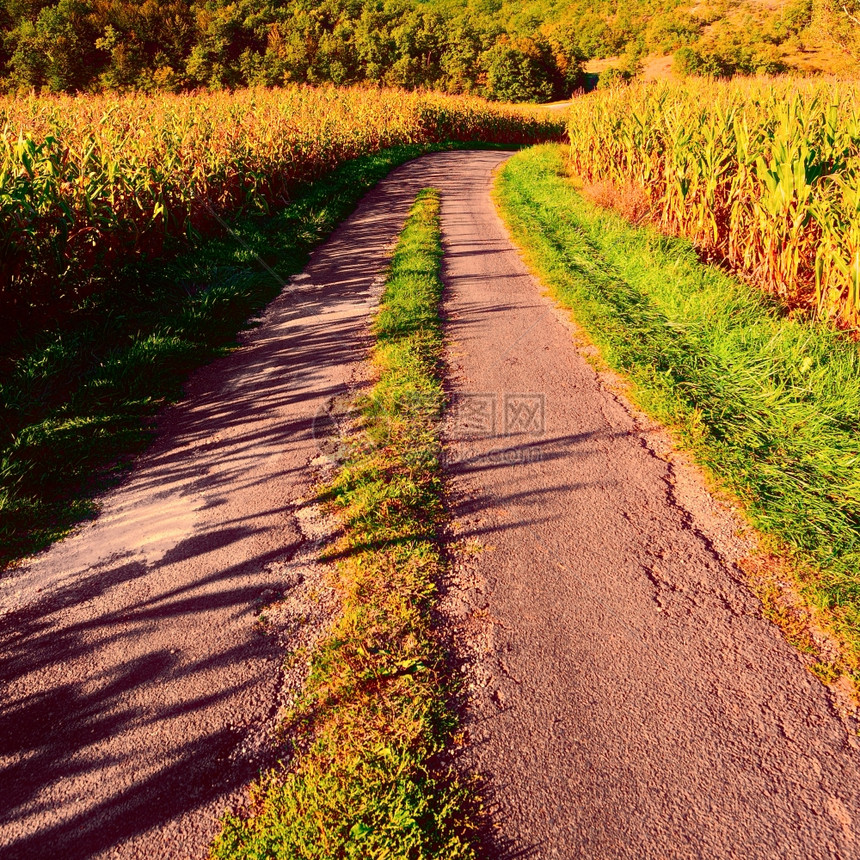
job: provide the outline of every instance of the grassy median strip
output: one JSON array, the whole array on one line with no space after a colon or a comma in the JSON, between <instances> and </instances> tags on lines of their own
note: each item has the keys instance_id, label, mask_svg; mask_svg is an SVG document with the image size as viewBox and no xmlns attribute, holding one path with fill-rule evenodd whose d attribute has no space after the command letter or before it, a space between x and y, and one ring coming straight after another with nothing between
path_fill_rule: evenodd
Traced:
<instances>
[{"instance_id":1,"label":"grassy median strip","mask_svg":"<svg viewBox=\"0 0 860 860\"><path fill-rule=\"evenodd\" d=\"M819 325L791 318L755 289L700 261L691 244L630 223L582 198L568 178L561 147L543 146L522 152L507 162L497 185L498 198L509 227L539 273L601 351L604 361L631 380L634 399L651 415L674 428L696 457L744 506L755 527L774 538L780 552L789 552L801 592L843 641L847 651L841 669L860 681L860 380L860 353L856 344Z\"/></svg>"},{"instance_id":2,"label":"grassy median strip","mask_svg":"<svg viewBox=\"0 0 860 860\"><path fill-rule=\"evenodd\" d=\"M361 421L349 443L347 459L323 497L341 519L345 531L327 555L338 560L336 582L342 598L342 614L314 657L310 678L302 698L286 719L284 736L311 741L289 769L271 774L255 788L251 817L229 817L212 853L218 858L467 858L474 856L470 792L457 778L442 752L453 738L456 723L446 705L446 685L441 658L431 636L429 614L442 563L435 538L443 515L437 427L444 400L439 368L443 341L438 311L442 290L438 192L428 188L420 193L396 249L375 326L377 343L373 354L379 380L361 407Z\"/></svg>"}]
</instances>

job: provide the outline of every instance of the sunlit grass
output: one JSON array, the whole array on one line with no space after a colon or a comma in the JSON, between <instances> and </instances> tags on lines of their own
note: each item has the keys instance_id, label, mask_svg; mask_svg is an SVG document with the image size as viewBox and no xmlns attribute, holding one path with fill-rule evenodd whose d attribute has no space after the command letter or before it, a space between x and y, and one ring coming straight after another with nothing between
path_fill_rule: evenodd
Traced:
<instances>
[{"instance_id":1,"label":"sunlit grass","mask_svg":"<svg viewBox=\"0 0 860 860\"><path fill-rule=\"evenodd\" d=\"M560 147L538 147L517 155L506 164L498 184L499 199L512 230L543 277L597 345L608 364L631 379L633 396L648 412L673 427L703 465L742 502L752 522L792 556L803 576L799 587L849 645L847 665L860 681L860 450L860 358L857 345L821 325L793 320L759 291L702 262L690 242L666 237L653 229L633 227L617 215L589 203L572 187Z\"/></svg>"}]
</instances>

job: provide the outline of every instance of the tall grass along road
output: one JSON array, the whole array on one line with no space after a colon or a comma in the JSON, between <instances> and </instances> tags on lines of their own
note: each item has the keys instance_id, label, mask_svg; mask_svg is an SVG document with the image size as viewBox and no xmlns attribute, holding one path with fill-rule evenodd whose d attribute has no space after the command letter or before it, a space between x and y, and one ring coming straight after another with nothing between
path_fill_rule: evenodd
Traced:
<instances>
[{"instance_id":1,"label":"tall grass along road","mask_svg":"<svg viewBox=\"0 0 860 860\"><path fill-rule=\"evenodd\" d=\"M471 692L466 724L470 766L488 776L488 801L498 827L491 856L580 857L727 857L823 858L856 854L860 764L856 734L837 714L828 691L762 614L735 563L747 552L728 513L713 501L692 469L683 467L662 433L639 418L576 350L569 324L532 278L493 210L486 175L463 176L460 193L443 197L447 335L452 407L446 434L457 563L446 601L448 619L461 627ZM635 259L636 246L619 232L605 236L615 256L601 250L599 234L610 222L577 220L553 151L533 150L515 157L503 171L498 193L517 235L554 285L572 283L567 299L588 320L594 303L610 289L644 317L636 326L628 315L614 329L631 350L645 348L660 312L618 273ZM680 320L670 326L676 341L701 330ZM670 279L664 267L653 278ZM655 359L652 375L664 372Z\"/></svg>"},{"instance_id":2,"label":"tall grass along road","mask_svg":"<svg viewBox=\"0 0 860 860\"><path fill-rule=\"evenodd\" d=\"M388 252L419 189L447 183L461 171L486 171L500 156L464 152L409 164L368 195L360 208L311 259L304 274L267 309L259 326L243 336L240 348L192 376L184 402L164 413L158 438L122 486L101 498L101 516L3 580L2 654L4 791L0 808L0 854L9 858L51 856L60 844L67 858L193 856L204 852L225 806L244 797L244 787L268 761L279 703L294 690L315 637L324 630L335 602L305 537L320 531L314 512L302 500L312 495L314 474L307 464L320 456L319 419L348 394L350 380L365 378L363 359L370 344L367 322Z\"/></svg>"}]
</instances>

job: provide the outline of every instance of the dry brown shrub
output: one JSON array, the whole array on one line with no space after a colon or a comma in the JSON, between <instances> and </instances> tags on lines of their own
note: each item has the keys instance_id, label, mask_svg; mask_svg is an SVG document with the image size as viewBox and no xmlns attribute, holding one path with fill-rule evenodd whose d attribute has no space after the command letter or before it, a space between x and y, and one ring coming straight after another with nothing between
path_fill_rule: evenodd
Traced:
<instances>
[{"instance_id":1,"label":"dry brown shrub","mask_svg":"<svg viewBox=\"0 0 860 860\"><path fill-rule=\"evenodd\" d=\"M651 211L644 189L632 181L619 185L608 180L602 181L584 186L583 193L588 199L600 206L612 209L633 224L641 224L650 219Z\"/></svg>"}]
</instances>

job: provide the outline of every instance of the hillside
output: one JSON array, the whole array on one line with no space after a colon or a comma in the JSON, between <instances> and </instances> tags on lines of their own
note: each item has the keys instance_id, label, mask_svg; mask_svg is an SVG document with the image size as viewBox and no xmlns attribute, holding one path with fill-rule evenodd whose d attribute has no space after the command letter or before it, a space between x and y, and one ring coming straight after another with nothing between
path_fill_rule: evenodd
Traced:
<instances>
[{"instance_id":1,"label":"hillside","mask_svg":"<svg viewBox=\"0 0 860 860\"><path fill-rule=\"evenodd\" d=\"M809 0L735 0L716 4L698 3L688 7L680 6L645 23L641 33L626 43L624 49L609 56L599 52L585 59L584 72L592 81L604 73L604 79L630 75L644 81L682 78L687 75L726 77L767 73L855 75L857 70L856 24L848 7L834 8Z\"/></svg>"},{"instance_id":2,"label":"hillside","mask_svg":"<svg viewBox=\"0 0 860 860\"><path fill-rule=\"evenodd\" d=\"M852 73L858 56L856 0L844 5L828 0L727 0L691 4L669 0L639 0L623 4L609 0L526 0L289 0L142 0L0 0L0 81L7 91L188 90L300 82L345 84L368 82L413 89L422 87L480 94L499 100L540 101L565 97L584 84L582 63L617 58L608 65L629 76L652 66L682 74L733 75L788 71Z\"/></svg>"}]
</instances>

